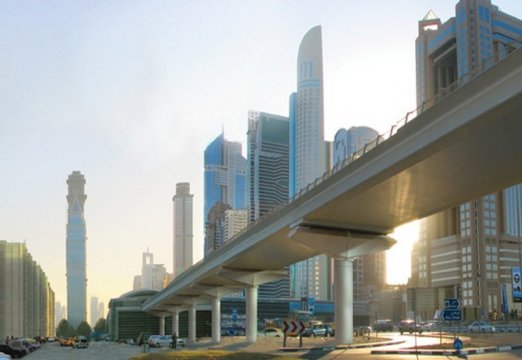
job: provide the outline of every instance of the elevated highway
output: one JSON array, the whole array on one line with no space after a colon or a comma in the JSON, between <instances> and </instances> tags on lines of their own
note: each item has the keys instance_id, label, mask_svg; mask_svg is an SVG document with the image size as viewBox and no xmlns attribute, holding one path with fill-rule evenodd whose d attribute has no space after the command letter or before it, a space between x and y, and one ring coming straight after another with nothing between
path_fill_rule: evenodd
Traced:
<instances>
[{"instance_id":1,"label":"elevated highway","mask_svg":"<svg viewBox=\"0 0 522 360\"><path fill-rule=\"evenodd\" d=\"M212 302L213 316L213 340L219 343L219 297L243 288L247 289L247 339L252 342L256 340L257 296L257 285L280 278L282 269L287 265L321 254L331 255L335 258L336 308L336 340L340 343L352 343L351 305L351 257L388 248L395 242L387 236L397 226L521 182L522 176L522 49L519 49L489 69L462 86L398 129L396 133L360 157L326 174L302 194L285 205L270 213L237 237L212 253L173 281L170 285L143 305L144 310L158 314L175 313L173 323L177 329L177 313L183 309L189 309L189 337L195 339L195 326L190 327L195 318L195 304Z\"/></svg>"}]
</instances>

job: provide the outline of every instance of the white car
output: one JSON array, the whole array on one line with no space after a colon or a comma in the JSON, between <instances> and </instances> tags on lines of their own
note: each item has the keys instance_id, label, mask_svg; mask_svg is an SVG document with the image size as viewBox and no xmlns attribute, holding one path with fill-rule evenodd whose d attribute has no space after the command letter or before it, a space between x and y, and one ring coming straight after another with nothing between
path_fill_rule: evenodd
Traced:
<instances>
[{"instance_id":1,"label":"white car","mask_svg":"<svg viewBox=\"0 0 522 360\"><path fill-rule=\"evenodd\" d=\"M89 344L89 340L84 336L79 336L74 340L73 344L73 348L78 348L76 349L84 348L88 348Z\"/></svg>"},{"instance_id":2,"label":"white car","mask_svg":"<svg viewBox=\"0 0 522 360\"><path fill-rule=\"evenodd\" d=\"M486 322L474 322L468 326L468 331L471 332L486 332L495 333L496 330L495 327Z\"/></svg>"},{"instance_id":3,"label":"white car","mask_svg":"<svg viewBox=\"0 0 522 360\"><path fill-rule=\"evenodd\" d=\"M171 335L153 335L149 336L148 341L149 346L154 347L167 347L172 348L172 343L173 343ZM177 338L177 347L183 347L187 344L185 340L181 338Z\"/></svg>"},{"instance_id":4,"label":"white car","mask_svg":"<svg viewBox=\"0 0 522 360\"><path fill-rule=\"evenodd\" d=\"M0 352L0 360L12 360L12 357L10 355L6 354L5 354L2 352Z\"/></svg>"}]
</instances>

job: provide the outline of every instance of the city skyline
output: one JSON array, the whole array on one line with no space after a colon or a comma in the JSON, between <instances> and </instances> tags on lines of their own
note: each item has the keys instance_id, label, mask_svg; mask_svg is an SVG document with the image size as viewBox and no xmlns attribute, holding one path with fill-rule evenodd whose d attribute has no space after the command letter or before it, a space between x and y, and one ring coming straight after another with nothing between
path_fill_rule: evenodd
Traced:
<instances>
[{"instance_id":1,"label":"city skyline","mask_svg":"<svg viewBox=\"0 0 522 360\"><path fill-rule=\"evenodd\" d=\"M48 276L58 301L65 303L65 215L63 177L78 168L89 178L88 244L88 297L95 292L104 303L132 289L133 275L140 272L140 256L145 246L158 255L158 263L172 264L172 194L178 181L193 183L195 262L201 258L203 239L203 172L202 151L223 128L227 138L245 144L249 109L288 115L288 94L295 89L295 64L298 45L307 30L320 23L323 30L325 86L325 139L332 140L337 129L355 126L369 126L383 132L415 106L415 59L413 42L417 35L417 22L431 9L444 21L455 13L455 1L432 1L368 4L269 1L263 4L233 1L230 8L212 2L127 4L56 3L48 4L21 2L0 4L0 27L5 35L5 56L2 60L4 106L0 111L0 142L11 151L0 154L7 175L0 180L0 189L4 203L0 210L0 239L10 242L26 242L30 252ZM518 1L493 1L506 13L522 18L522 4ZM275 26L259 27L250 14ZM302 16L288 16L294 12L298 6ZM389 45L383 36L395 39ZM390 94L405 94L399 100ZM360 34L359 27L369 30Z\"/></svg>"}]
</instances>

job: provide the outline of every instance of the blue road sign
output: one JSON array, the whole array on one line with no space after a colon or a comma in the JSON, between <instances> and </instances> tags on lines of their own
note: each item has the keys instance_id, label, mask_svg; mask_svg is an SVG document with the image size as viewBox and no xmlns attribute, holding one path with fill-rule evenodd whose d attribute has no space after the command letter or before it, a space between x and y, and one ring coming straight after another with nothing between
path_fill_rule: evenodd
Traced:
<instances>
[{"instance_id":1,"label":"blue road sign","mask_svg":"<svg viewBox=\"0 0 522 360\"><path fill-rule=\"evenodd\" d=\"M461 339L457 337L454 341L453 344L454 348L459 351L462 349L463 345L463 343Z\"/></svg>"},{"instance_id":2,"label":"blue road sign","mask_svg":"<svg viewBox=\"0 0 522 360\"><path fill-rule=\"evenodd\" d=\"M461 310L446 310L446 308L443 312L443 319L447 321L460 321L462 318L461 314Z\"/></svg>"},{"instance_id":3,"label":"blue road sign","mask_svg":"<svg viewBox=\"0 0 522 360\"><path fill-rule=\"evenodd\" d=\"M444 299L444 309L447 310L460 310L461 306L460 301L458 298L447 298L449 299Z\"/></svg>"}]
</instances>

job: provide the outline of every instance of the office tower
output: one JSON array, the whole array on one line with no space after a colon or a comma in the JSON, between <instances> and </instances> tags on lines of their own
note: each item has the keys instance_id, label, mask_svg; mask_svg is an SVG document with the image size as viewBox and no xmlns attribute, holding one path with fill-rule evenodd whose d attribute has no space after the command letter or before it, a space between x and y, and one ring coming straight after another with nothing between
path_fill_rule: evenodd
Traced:
<instances>
[{"instance_id":1,"label":"office tower","mask_svg":"<svg viewBox=\"0 0 522 360\"><path fill-rule=\"evenodd\" d=\"M105 319L105 313L104 315L105 309L105 307L104 302L100 302L98 308L98 319L103 318Z\"/></svg>"},{"instance_id":2,"label":"office tower","mask_svg":"<svg viewBox=\"0 0 522 360\"><path fill-rule=\"evenodd\" d=\"M437 288L449 297L460 297L466 313L483 318L515 309L522 310L521 304L515 304L512 292L512 267L519 266L522 261L520 254L520 237L514 234L520 224L519 197L520 185L493 193L436 214L422 220L418 243L414 245L412 256L412 273L411 286ZM419 35L416 42L417 82L417 102L421 111L455 87L469 81L473 75L488 68L514 50L522 45L519 38L522 34L522 21L502 12L488 0L460 0L456 6L456 16L443 23L430 11L426 17L419 22Z\"/></svg>"},{"instance_id":3,"label":"office tower","mask_svg":"<svg viewBox=\"0 0 522 360\"><path fill-rule=\"evenodd\" d=\"M419 35L416 41L417 95L417 106L433 103L434 97L444 96L454 85L470 80L471 76L489 67L496 61L502 58L522 45L520 40L522 25L521 20L502 12L488 0L460 0L456 6L456 16L443 23L430 11L423 20L419 21Z\"/></svg>"},{"instance_id":4,"label":"office tower","mask_svg":"<svg viewBox=\"0 0 522 360\"><path fill-rule=\"evenodd\" d=\"M92 296L91 298L90 305L90 324L93 328L99 318L99 314L98 310L99 306L98 299L96 296Z\"/></svg>"},{"instance_id":5,"label":"office tower","mask_svg":"<svg viewBox=\"0 0 522 360\"><path fill-rule=\"evenodd\" d=\"M222 133L206 147L204 154L204 186L205 190L204 199L205 241L204 250L205 256L218 247L224 242L223 229L224 211L228 209L247 209L247 164L246 160L242 154L241 143L235 142L227 141Z\"/></svg>"},{"instance_id":6,"label":"office tower","mask_svg":"<svg viewBox=\"0 0 522 360\"><path fill-rule=\"evenodd\" d=\"M245 209L237 210L231 209L227 209L224 214L223 235L225 242L231 239L242 230L247 227L248 223L248 211Z\"/></svg>"},{"instance_id":7,"label":"office tower","mask_svg":"<svg viewBox=\"0 0 522 360\"><path fill-rule=\"evenodd\" d=\"M321 27L317 26L309 30L300 44L297 61L297 93L290 95L290 107L289 111L290 129L289 195L293 195L323 175L326 169L325 162L323 86L322 51ZM291 266L291 296L295 298L306 297L321 299L330 299L329 282L329 260L327 256L321 255L295 264Z\"/></svg>"},{"instance_id":8,"label":"office tower","mask_svg":"<svg viewBox=\"0 0 522 360\"><path fill-rule=\"evenodd\" d=\"M248 130L247 134L249 194L249 222L255 221L278 205L286 203L288 199L289 163L289 120L285 117L261 112L249 111L248 118Z\"/></svg>"},{"instance_id":9,"label":"office tower","mask_svg":"<svg viewBox=\"0 0 522 360\"><path fill-rule=\"evenodd\" d=\"M174 208L174 242L173 247L174 251L173 258L174 262L173 267L174 276L176 277L193 265L193 196L190 192L190 183L178 183L176 186L176 193L173 198Z\"/></svg>"},{"instance_id":10,"label":"office tower","mask_svg":"<svg viewBox=\"0 0 522 360\"><path fill-rule=\"evenodd\" d=\"M135 275L133 279L133 290L140 290L142 287L142 279L141 275Z\"/></svg>"},{"instance_id":11,"label":"office tower","mask_svg":"<svg viewBox=\"0 0 522 360\"><path fill-rule=\"evenodd\" d=\"M356 152L363 149L366 144L375 140L379 135L377 131L371 128L364 126L352 127L349 130L343 129L338 130L334 138L333 149L333 164L335 166Z\"/></svg>"},{"instance_id":12,"label":"office tower","mask_svg":"<svg viewBox=\"0 0 522 360\"><path fill-rule=\"evenodd\" d=\"M55 302L55 308L54 313L55 315L54 322L57 326L58 325L60 321L66 317L66 312L64 308L61 304L60 302Z\"/></svg>"},{"instance_id":13,"label":"office tower","mask_svg":"<svg viewBox=\"0 0 522 360\"><path fill-rule=\"evenodd\" d=\"M25 244L0 241L0 339L4 340L7 336L22 337L49 336L54 335L55 296L46 275L38 264L34 261Z\"/></svg>"},{"instance_id":14,"label":"office tower","mask_svg":"<svg viewBox=\"0 0 522 360\"><path fill-rule=\"evenodd\" d=\"M289 190L288 184L289 180L289 118L263 112L249 111L248 118L247 146L248 150L249 208L249 222L255 221L279 205L287 202ZM289 298L289 276L281 280L261 285L258 294L259 298Z\"/></svg>"},{"instance_id":15,"label":"office tower","mask_svg":"<svg viewBox=\"0 0 522 360\"><path fill-rule=\"evenodd\" d=\"M218 202L211 208L207 216L205 231L205 237L206 255L217 249L224 244L225 240L225 212L231 209L230 205Z\"/></svg>"},{"instance_id":16,"label":"office tower","mask_svg":"<svg viewBox=\"0 0 522 360\"><path fill-rule=\"evenodd\" d=\"M84 191L86 181L83 175L78 171L74 171L67 179L68 191L67 199L68 205L68 215L66 245L67 307L67 320L75 329L81 322L86 320L87 311L87 307L86 303L87 299L86 289L87 285L86 270L86 226L84 216L84 205L87 197Z\"/></svg>"},{"instance_id":17,"label":"office tower","mask_svg":"<svg viewBox=\"0 0 522 360\"><path fill-rule=\"evenodd\" d=\"M159 291L166 287L167 279L167 273L164 264L154 264L153 254L147 251L147 252L142 253L142 265L141 276L134 276L134 290L146 289L151 290L155 290ZM139 280L141 280L141 284L137 284Z\"/></svg>"},{"instance_id":18,"label":"office tower","mask_svg":"<svg viewBox=\"0 0 522 360\"><path fill-rule=\"evenodd\" d=\"M360 300L368 300L374 290L383 290L386 284L386 262L385 251L358 257L354 262L354 272L353 276L354 284L354 298ZM334 138L333 149L333 167L337 166L355 153L363 149L366 144L375 140L379 135L377 131L368 127L363 126L361 127L351 127L349 130L343 129L338 130Z\"/></svg>"}]
</instances>

